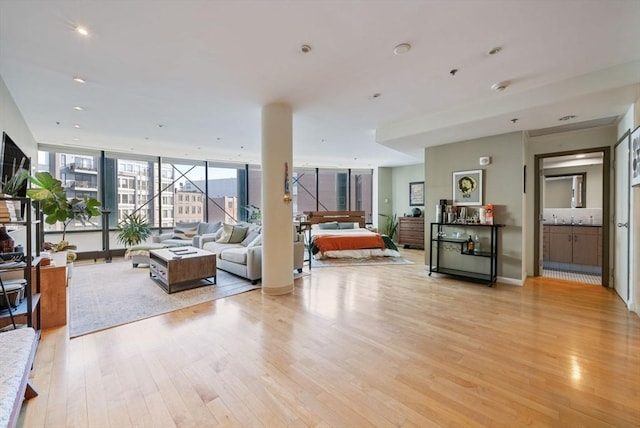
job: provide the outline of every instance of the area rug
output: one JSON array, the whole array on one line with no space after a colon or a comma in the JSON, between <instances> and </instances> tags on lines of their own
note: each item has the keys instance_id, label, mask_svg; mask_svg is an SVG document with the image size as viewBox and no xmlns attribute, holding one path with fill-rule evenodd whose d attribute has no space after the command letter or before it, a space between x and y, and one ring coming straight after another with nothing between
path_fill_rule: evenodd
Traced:
<instances>
[{"instance_id":1,"label":"area rug","mask_svg":"<svg viewBox=\"0 0 640 428\"><path fill-rule=\"evenodd\" d=\"M319 260L313 259L311 264L312 268L319 267L357 266L376 265L399 265L414 264L410 261L401 257L374 257L372 258L357 259L351 258L335 258L321 259Z\"/></svg>"},{"instance_id":2,"label":"area rug","mask_svg":"<svg viewBox=\"0 0 640 428\"><path fill-rule=\"evenodd\" d=\"M149 269L145 267L133 268L130 260L107 263L98 263L74 267L74 274L69 286L69 334L71 338L169 312L197 304L238 294L252 290L259 289L260 285L252 285L249 281L218 269L217 284L205 286L169 294L159 287L149 276Z\"/></svg>"}]
</instances>

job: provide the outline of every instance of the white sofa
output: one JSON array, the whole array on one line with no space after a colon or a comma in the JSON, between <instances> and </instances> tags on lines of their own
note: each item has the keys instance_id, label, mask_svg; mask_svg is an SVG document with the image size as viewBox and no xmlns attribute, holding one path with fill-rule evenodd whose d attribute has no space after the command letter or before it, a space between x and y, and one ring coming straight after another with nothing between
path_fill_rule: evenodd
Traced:
<instances>
[{"instance_id":1,"label":"white sofa","mask_svg":"<svg viewBox=\"0 0 640 428\"><path fill-rule=\"evenodd\" d=\"M190 245L199 248L201 247L200 238L202 235L215 233L222 227L222 223L218 221L214 223L200 222L189 223L181 222L176 223L174 230L157 235L152 236L152 242L158 244L163 244L169 246L185 246Z\"/></svg>"},{"instance_id":2,"label":"white sofa","mask_svg":"<svg viewBox=\"0 0 640 428\"><path fill-rule=\"evenodd\" d=\"M234 226L246 227L247 231L244 238L239 243L237 238L225 243L225 227L229 229L227 225L215 234L206 234L199 237L199 248L215 253L217 257L217 268L248 279L255 285L262 276L262 256L261 227L246 223L240 223ZM294 270L302 271L304 261L305 247L304 234L297 233L294 227L293 239L294 243Z\"/></svg>"}]
</instances>

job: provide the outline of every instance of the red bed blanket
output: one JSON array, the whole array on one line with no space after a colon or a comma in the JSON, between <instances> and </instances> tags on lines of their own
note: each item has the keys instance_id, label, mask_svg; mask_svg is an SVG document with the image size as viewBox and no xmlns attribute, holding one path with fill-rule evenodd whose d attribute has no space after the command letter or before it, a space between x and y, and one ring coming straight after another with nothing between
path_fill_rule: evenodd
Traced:
<instances>
[{"instance_id":1,"label":"red bed blanket","mask_svg":"<svg viewBox=\"0 0 640 428\"><path fill-rule=\"evenodd\" d=\"M313 242L319 251L323 253L327 251L336 250L370 249L385 249L386 247L383 238L378 234L369 235L337 236L328 235L324 236L318 236L314 237Z\"/></svg>"}]
</instances>

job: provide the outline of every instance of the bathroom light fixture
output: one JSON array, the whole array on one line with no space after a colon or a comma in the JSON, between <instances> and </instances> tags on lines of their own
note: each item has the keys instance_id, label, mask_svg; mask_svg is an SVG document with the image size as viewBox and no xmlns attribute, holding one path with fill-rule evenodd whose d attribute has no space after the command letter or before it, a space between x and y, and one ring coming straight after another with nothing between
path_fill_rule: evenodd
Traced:
<instances>
[{"instance_id":1,"label":"bathroom light fixture","mask_svg":"<svg viewBox=\"0 0 640 428\"><path fill-rule=\"evenodd\" d=\"M394 47L393 52L396 55L400 55L409 52L411 48L411 45L407 43L401 43Z\"/></svg>"}]
</instances>

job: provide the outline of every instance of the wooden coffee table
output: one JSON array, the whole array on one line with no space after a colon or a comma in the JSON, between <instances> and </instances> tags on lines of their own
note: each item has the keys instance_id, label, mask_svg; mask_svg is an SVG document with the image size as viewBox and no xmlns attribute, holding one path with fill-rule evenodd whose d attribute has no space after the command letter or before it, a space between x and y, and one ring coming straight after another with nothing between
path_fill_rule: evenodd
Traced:
<instances>
[{"instance_id":1,"label":"wooden coffee table","mask_svg":"<svg viewBox=\"0 0 640 428\"><path fill-rule=\"evenodd\" d=\"M193 247L186 246L170 248L150 250L149 254L150 262L150 276L169 294L175 292L216 283L216 254ZM213 277L213 281L209 280Z\"/></svg>"}]
</instances>

